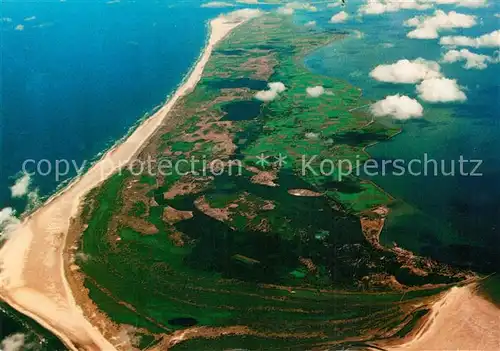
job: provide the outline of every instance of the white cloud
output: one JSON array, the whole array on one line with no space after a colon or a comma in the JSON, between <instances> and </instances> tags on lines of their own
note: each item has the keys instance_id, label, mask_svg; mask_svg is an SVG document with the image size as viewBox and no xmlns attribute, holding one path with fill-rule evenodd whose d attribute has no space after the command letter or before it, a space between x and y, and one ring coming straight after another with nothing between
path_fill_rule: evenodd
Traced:
<instances>
[{"instance_id":1,"label":"white cloud","mask_svg":"<svg viewBox=\"0 0 500 351\"><path fill-rule=\"evenodd\" d=\"M12 18L8 17L2 17L1 20L3 22L8 23L12 22Z\"/></svg>"},{"instance_id":2,"label":"white cloud","mask_svg":"<svg viewBox=\"0 0 500 351\"><path fill-rule=\"evenodd\" d=\"M458 1L458 6L468 7L472 8L485 7L487 6L487 0L460 0L462 1Z\"/></svg>"},{"instance_id":3,"label":"white cloud","mask_svg":"<svg viewBox=\"0 0 500 351\"><path fill-rule=\"evenodd\" d=\"M452 79L442 78L431 78L423 81L417 86L417 90L420 98L426 101L433 102L442 102L465 101L467 98L464 92L460 88L456 80Z\"/></svg>"},{"instance_id":4,"label":"white cloud","mask_svg":"<svg viewBox=\"0 0 500 351\"><path fill-rule=\"evenodd\" d=\"M88 262L91 257L91 256L83 252L77 252L75 255L75 259L80 262Z\"/></svg>"},{"instance_id":5,"label":"white cloud","mask_svg":"<svg viewBox=\"0 0 500 351\"><path fill-rule=\"evenodd\" d=\"M462 46L466 46L478 48L483 47L500 47L500 30L497 30L490 33L485 34L479 37L453 36L445 36L440 39L440 44L443 45Z\"/></svg>"},{"instance_id":6,"label":"white cloud","mask_svg":"<svg viewBox=\"0 0 500 351\"><path fill-rule=\"evenodd\" d=\"M327 4L328 9L329 8L333 8L341 6L342 4L340 0L339 0L336 2Z\"/></svg>"},{"instance_id":7,"label":"white cloud","mask_svg":"<svg viewBox=\"0 0 500 351\"><path fill-rule=\"evenodd\" d=\"M319 138L319 134L317 133L312 132L308 132L306 133L305 134L305 138L308 139L315 139Z\"/></svg>"},{"instance_id":8,"label":"white cloud","mask_svg":"<svg viewBox=\"0 0 500 351\"><path fill-rule=\"evenodd\" d=\"M304 10L312 12L316 12L317 10L317 8L309 3L305 3L299 2L295 1L297 2L291 2L286 4L285 7L290 8L297 10Z\"/></svg>"},{"instance_id":9,"label":"white cloud","mask_svg":"<svg viewBox=\"0 0 500 351\"><path fill-rule=\"evenodd\" d=\"M411 31L407 35L408 38L417 39L434 39L438 38L439 35L435 27L422 27Z\"/></svg>"},{"instance_id":10,"label":"white cloud","mask_svg":"<svg viewBox=\"0 0 500 351\"><path fill-rule=\"evenodd\" d=\"M307 94L311 97L318 97L325 93L325 90L323 86L313 86L315 87L310 87L306 88L306 90Z\"/></svg>"},{"instance_id":11,"label":"white cloud","mask_svg":"<svg viewBox=\"0 0 500 351\"><path fill-rule=\"evenodd\" d=\"M28 17L24 18L24 21L32 21L36 19L36 16L30 16L32 17Z\"/></svg>"},{"instance_id":12,"label":"white cloud","mask_svg":"<svg viewBox=\"0 0 500 351\"><path fill-rule=\"evenodd\" d=\"M133 349L132 345L136 345L140 343L140 337L137 329L133 326L129 325L125 325L120 328L118 333L113 337L116 341L116 344L123 346L120 348L129 350Z\"/></svg>"},{"instance_id":13,"label":"white cloud","mask_svg":"<svg viewBox=\"0 0 500 351\"><path fill-rule=\"evenodd\" d=\"M500 18L500 13L496 13L495 12L494 17L499 18Z\"/></svg>"},{"instance_id":14,"label":"white cloud","mask_svg":"<svg viewBox=\"0 0 500 351\"><path fill-rule=\"evenodd\" d=\"M384 116L390 116L396 119L403 120L421 117L423 114L423 107L418 101L407 96L396 95L388 96L386 98L375 103L371 106L371 110L374 115L379 117Z\"/></svg>"},{"instance_id":15,"label":"white cloud","mask_svg":"<svg viewBox=\"0 0 500 351\"><path fill-rule=\"evenodd\" d=\"M304 26L309 27L315 27L317 23L316 21L310 21L306 23L305 22Z\"/></svg>"},{"instance_id":16,"label":"white cloud","mask_svg":"<svg viewBox=\"0 0 500 351\"><path fill-rule=\"evenodd\" d=\"M239 21L247 19L251 19L259 16L263 14L263 11L262 11L258 9L239 9L241 10L236 10L229 13L223 16L226 20L231 21Z\"/></svg>"},{"instance_id":17,"label":"white cloud","mask_svg":"<svg viewBox=\"0 0 500 351\"><path fill-rule=\"evenodd\" d=\"M487 2L487 0L433 0L436 4L443 5L441 4L448 5L455 5L459 7L466 7L473 8L482 7L486 6Z\"/></svg>"},{"instance_id":18,"label":"white cloud","mask_svg":"<svg viewBox=\"0 0 500 351\"><path fill-rule=\"evenodd\" d=\"M359 13L369 15L373 15L382 14L388 12L396 12L404 9L423 10L430 9L433 5L426 0L369 0L363 5L359 7Z\"/></svg>"},{"instance_id":19,"label":"white cloud","mask_svg":"<svg viewBox=\"0 0 500 351\"><path fill-rule=\"evenodd\" d=\"M446 53L443 57L443 62L452 63L460 61L465 61L464 68L469 69L484 69L488 67L488 63L498 63L498 59L492 57L487 55L473 53L467 49L462 49L460 50L451 50Z\"/></svg>"},{"instance_id":20,"label":"white cloud","mask_svg":"<svg viewBox=\"0 0 500 351\"><path fill-rule=\"evenodd\" d=\"M272 83L268 83L269 90L266 90L260 91L255 94L255 98L261 101L265 102L274 100L278 95L286 90L286 86L281 82L270 82Z\"/></svg>"},{"instance_id":21,"label":"white cloud","mask_svg":"<svg viewBox=\"0 0 500 351\"><path fill-rule=\"evenodd\" d=\"M277 9L277 13L279 14L286 15L292 15L294 13L294 9L293 8L281 7Z\"/></svg>"},{"instance_id":22,"label":"white cloud","mask_svg":"<svg viewBox=\"0 0 500 351\"><path fill-rule=\"evenodd\" d=\"M11 195L13 198L26 197L27 201L27 205L26 210L31 210L37 207L40 203L39 188L31 189L32 180L29 174L24 173L18 178L17 178L14 184L10 189L11 191Z\"/></svg>"},{"instance_id":23,"label":"white cloud","mask_svg":"<svg viewBox=\"0 0 500 351\"><path fill-rule=\"evenodd\" d=\"M15 184L10 188L12 197L21 197L27 194L31 183L31 179L29 175L27 174L23 174L23 176L22 176L16 180Z\"/></svg>"},{"instance_id":24,"label":"white cloud","mask_svg":"<svg viewBox=\"0 0 500 351\"><path fill-rule=\"evenodd\" d=\"M291 2L289 3L288 3L282 7L278 8L277 13L285 15L289 15L293 14L295 10L303 10L311 12L316 12L317 8L309 3L295 2Z\"/></svg>"},{"instance_id":25,"label":"white cloud","mask_svg":"<svg viewBox=\"0 0 500 351\"><path fill-rule=\"evenodd\" d=\"M275 92L281 93L285 91L286 90L286 86L281 82L270 82L272 83L268 83L270 90L277 91Z\"/></svg>"},{"instance_id":26,"label":"white cloud","mask_svg":"<svg viewBox=\"0 0 500 351\"><path fill-rule=\"evenodd\" d=\"M0 210L0 241L7 239L12 231L17 227L20 223L19 219L15 215L15 210L9 207Z\"/></svg>"},{"instance_id":27,"label":"white cloud","mask_svg":"<svg viewBox=\"0 0 500 351\"><path fill-rule=\"evenodd\" d=\"M359 8L359 13L369 15L376 15L391 12L396 12L402 10L426 10L432 8L436 5L454 5L458 7L468 7L472 8L483 7L487 5L487 0L367 0L366 3Z\"/></svg>"},{"instance_id":28,"label":"white cloud","mask_svg":"<svg viewBox=\"0 0 500 351\"><path fill-rule=\"evenodd\" d=\"M231 3L218 1L215 1L211 2L205 3L200 6L203 8L217 8L230 7L234 7L235 5Z\"/></svg>"},{"instance_id":29,"label":"white cloud","mask_svg":"<svg viewBox=\"0 0 500 351\"><path fill-rule=\"evenodd\" d=\"M258 100L263 101L265 102L274 100L278 95L279 94L275 91L271 90L262 90L264 91L260 91L255 94L255 98Z\"/></svg>"},{"instance_id":30,"label":"white cloud","mask_svg":"<svg viewBox=\"0 0 500 351\"><path fill-rule=\"evenodd\" d=\"M24 334L20 333L16 333L8 336L4 339L2 341L0 345L0 350L5 351L21 351L24 345L25 338Z\"/></svg>"},{"instance_id":31,"label":"white cloud","mask_svg":"<svg viewBox=\"0 0 500 351\"><path fill-rule=\"evenodd\" d=\"M434 39L438 38L440 30L459 28L469 28L476 25L476 17L472 15L461 14L454 11L447 13L441 10L436 10L432 16L416 16L404 22L405 26L415 27L417 28L406 35L410 38L423 39Z\"/></svg>"},{"instance_id":32,"label":"white cloud","mask_svg":"<svg viewBox=\"0 0 500 351\"><path fill-rule=\"evenodd\" d=\"M364 38L365 34L364 36L364 33L358 30L354 30L353 32L354 36L358 39L360 39Z\"/></svg>"},{"instance_id":33,"label":"white cloud","mask_svg":"<svg viewBox=\"0 0 500 351\"><path fill-rule=\"evenodd\" d=\"M27 194L27 210L31 210L37 207L41 204L41 202L39 194L39 190L37 187L35 190L31 191Z\"/></svg>"},{"instance_id":34,"label":"white cloud","mask_svg":"<svg viewBox=\"0 0 500 351\"><path fill-rule=\"evenodd\" d=\"M331 23L340 23L344 22L348 19L349 15L344 11L342 11L332 16L330 20Z\"/></svg>"},{"instance_id":35,"label":"white cloud","mask_svg":"<svg viewBox=\"0 0 500 351\"><path fill-rule=\"evenodd\" d=\"M393 83L405 83L407 84L416 83L422 80L432 78L441 77L440 68L439 64L433 61L429 61L421 58L418 58L412 61L405 59L400 60L393 64L383 65L378 66L369 73L371 77L379 81Z\"/></svg>"}]
</instances>

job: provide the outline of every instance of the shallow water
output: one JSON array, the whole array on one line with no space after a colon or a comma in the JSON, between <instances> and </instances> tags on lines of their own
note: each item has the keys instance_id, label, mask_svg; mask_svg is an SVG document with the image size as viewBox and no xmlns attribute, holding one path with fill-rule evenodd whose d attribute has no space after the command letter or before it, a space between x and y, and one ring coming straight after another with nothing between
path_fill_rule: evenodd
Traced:
<instances>
[{"instance_id":1,"label":"shallow water","mask_svg":"<svg viewBox=\"0 0 500 351\"><path fill-rule=\"evenodd\" d=\"M498 100L500 84L500 65L491 65L485 70L465 70L461 63L449 64L440 64L445 77L457 79L460 85L464 86L468 99L465 103L433 104L423 103L425 111L424 120L399 122L404 131L390 141L377 144L368 150L375 159L404 160L431 158L444 162L448 171L454 161L456 165L461 155L468 160L481 160L480 177L462 176L399 176L389 175L373 177L375 182L403 202L394 209L381 238L385 244L397 243L425 255L429 255L447 262L485 272L500 271L500 201L500 187L497 180L500 175L500 163L498 156L500 149L500 121ZM340 30L349 30L353 33L346 39L319 50L306 58L306 65L316 72L343 79L363 89L365 97L374 100L398 93L413 97L417 96L414 85L380 83L370 78L369 73L377 64L392 63L404 58L409 59L422 58L439 61L443 50L435 40L418 40L406 38L406 34L410 29L401 25L405 20L417 14L431 14L434 10L420 12L402 11L394 14L375 16L365 16L361 22L353 20L336 26ZM499 20L492 15L498 12L499 3L491 3L489 8L470 9L441 6L443 10L477 15L481 23L470 29L443 32L444 35L465 35L476 36L499 28ZM473 51L491 55L495 49L470 49ZM318 23L326 23L325 14L314 15Z\"/></svg>"}]
</instances>

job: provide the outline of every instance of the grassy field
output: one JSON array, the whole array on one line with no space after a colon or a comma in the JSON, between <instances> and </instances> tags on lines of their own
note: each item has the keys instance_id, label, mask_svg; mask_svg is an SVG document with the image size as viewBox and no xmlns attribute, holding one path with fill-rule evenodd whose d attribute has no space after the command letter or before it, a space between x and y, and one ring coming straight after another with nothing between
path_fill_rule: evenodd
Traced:
<instances>
[{"instance_id":1,"label":"grassy field","mask_svg":"<svg viewBox=\"0 0 500 351\"><path fill-rule=\"evenodd\" d=\"M312 74L301 64L305 54L345 35L296 27L286 18L266 15L238 28L217 47L198 86L174 108L171 120L150 142L139 157L174 162L194 157L205 160L192 167L186 162L173 174L152 176L134 175L128 171L115 175L88 196L82 218L86 226L78 250L85 259L77 262L85 275L85 286L98 307L116 323L135 326L138 349L156 342L165 342L179 330L199 328L195 337L188 337L173 349L216 350L238 347L252 349L298 349L331 343L349 345L406 333L425 312L425 301L442 291L444 287L422 288L423 284L452 283L460 279L433 267L414 269L415 257L405 261L394 251L374 247L365 237L359 216L373 215L373 208L391 205L392 198L374 184L352 176L341 179L338 170L327 176L301 172L302 158L317 157L314 167L324 160L347 160L365 162L369 157L363 149L369 144L382 141L397 133L397 129L385 127L357 108L367 104L360 90L341 81ZM267 82L281 82L287 87L273 101L263 102L253 98L257 91L267 89ZM218 175L205 174L206 164L215 159L221 160ZM318 97L307 96L306 88L322 85L326 92ZM309 192L313 196L294 196L293 189ZM257 161L264 154L269 162L261 164ZM281 156L287 163L276 164Z\"/></svg>"}]
</instances>

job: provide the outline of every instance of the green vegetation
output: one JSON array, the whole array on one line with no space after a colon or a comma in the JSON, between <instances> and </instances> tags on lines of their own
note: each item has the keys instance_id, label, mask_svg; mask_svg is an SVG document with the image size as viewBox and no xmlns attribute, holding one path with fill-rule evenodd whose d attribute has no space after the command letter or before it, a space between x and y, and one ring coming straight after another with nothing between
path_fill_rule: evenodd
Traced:
<instances>
[{"instance_id":1,"label":"green vegetation","mask_svg":"<svg viewBox=\"0 0 500 351\"><path fill-rule=\"evenodd\" d=\"M130 212L129 213L130 216L142 217L145 213L146 215L147 207L144 203L140 201L135 203L134 203L132 208Z\"/></svg>"},{"instance_id":2,"label":"green vegetation","mask_svg":"<svg viewBox=\"0 0 500 351\"><path fill-rule=\"evenodd\" d=\"M244 167L240 174L227 167L215 177L203 175L206 164L199 163L192 170L186 162L181 171L195 171L185 175L177 173L164 177L136 177L126 172L112 177L88 197L83 219L87 225L80 248L90 258L81 264L91 299L116 322L142 328L157 335L196 325L216 328L197 331L198 339L186 340L174 349L220 350L232 347L275 349L294 348L303 349L324 343L350 341L364 342L393 335L399 330L396 326L417 322L419 315L414 307L445 288L418 288L426 283L452 283L458 279L433 271L425 279L403 266L396 252L374 248L365 238L358 214L392 202L390 196L371 183L352 177L340 179L338 170L327 176L299 173L301 158L318 155L318 159L364 161L369 158L362 148L372 143L387 139L396 132L373 121L370 116L352 109L366 104L359 90L341 81L312 74L302 66L302 58L308 52L339 38L332 33L307 31L293 26L289 19L266 15L238 28L217 47L198 86L174 108L172 119L177 124L163 128L139 157L167 158L173 162L196 156L208 161L237 159ZM263 103L253 98L264 82L284 82L287 88L273 101ZM263 153L272 161L286 157L282 168L260 165L255 161ZM319 97L307 97L306 88L321 85L327 92ZM289 189L307 189L315 196L293 196ZM143 227L154 228L154 234L143 232ZM402 285L395 289L390 280Z\"/></svg>"}]
</instances>

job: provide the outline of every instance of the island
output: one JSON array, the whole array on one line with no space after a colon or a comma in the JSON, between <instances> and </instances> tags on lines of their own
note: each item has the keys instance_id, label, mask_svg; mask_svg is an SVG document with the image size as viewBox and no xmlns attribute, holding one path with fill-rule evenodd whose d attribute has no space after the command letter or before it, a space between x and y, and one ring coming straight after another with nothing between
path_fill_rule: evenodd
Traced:
<instances>
[{"instance_id":1,"label":"island","mask_svg":"<svg viewBox=\"0 0 500 351\"><path fill-rule=\"evenodd\" d=\"M0 295L7 303L52 331L72 350L212 350L237 349L319 350L358 347L366 349L412 349L426 344L440 346L438 328L443 323L440 311L475 306L487 324L496 320L488 304L473 292L479 276L417 255L396 245L385 247L378 240L394 198L371 181L336 168L328 172L315 172L326 160L337 165L347 160L361 164L370 158L365 147L389 139L401 131L399 127L376 121L364 107L372 103L363 97L361 90L343 81L311 73L302 63L305 55L336 40L342 40L348 33L297 26L290 17L253 10L240 10L213 20L207 46L192 72L166 104L84 174L28 217L0 251L2 266ZM450 334L462 320L458 316L447 327ZM468 328L472 340L481 330ZM154 172L144 170L144 164L153 165Z\"/></svg>"}]
</instances>

